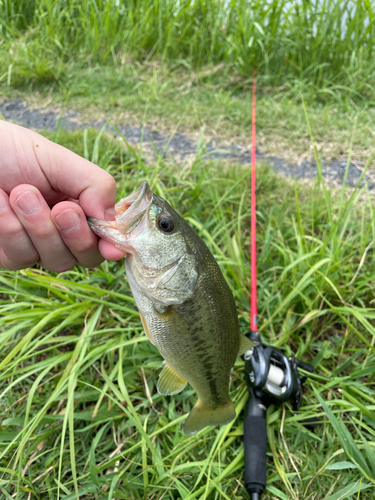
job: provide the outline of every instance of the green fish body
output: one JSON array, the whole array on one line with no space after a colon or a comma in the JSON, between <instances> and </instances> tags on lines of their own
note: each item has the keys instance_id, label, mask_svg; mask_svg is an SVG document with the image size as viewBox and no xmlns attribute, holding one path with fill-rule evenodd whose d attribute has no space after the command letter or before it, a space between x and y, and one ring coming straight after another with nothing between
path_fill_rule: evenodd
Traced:
<instances>
[{"instance_id":1,"label":"green fish body","mask_svg":"<svg viewBox=\"0 0 375 500\"><path fill-rule=\"evenodd\" d=\"M189 381L199 397L185 424L186 435L194 434L208 425L220 425L228 423L235 418L235 409L229 395L229 385L230 371L238 354L243 353L254 345L240 332L234 299L216 261L203 241L196 233L173 209L165 200L151 192L147 183L143 183L136 191L116 205L116 223L110 223L89 218L89 224L95 233L128 252L125 261L126 274L148 338L158 349L165 361L158 382L158 390L160 394L171 395L180 393Z\"/></svg>"}]
</instances>

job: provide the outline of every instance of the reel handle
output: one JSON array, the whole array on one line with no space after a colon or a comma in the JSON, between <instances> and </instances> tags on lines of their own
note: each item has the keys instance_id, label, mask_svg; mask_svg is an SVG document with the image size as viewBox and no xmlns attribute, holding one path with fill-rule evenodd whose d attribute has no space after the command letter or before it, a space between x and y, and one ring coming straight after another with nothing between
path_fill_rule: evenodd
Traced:
<instances>
[{"instance_id":1,"label":"reel handle","mask_svg":"<svg viewBox=\"0 0 375 500\"><path fill-rule=\"evenodd\" d=\"M247 407L246 416L243 423L244 427L244 449L245 481L245 486L250 494L252 500L258 500L266 486L266 467L267 435L266 408L264 398L256 391L250 388L250 396Z\"/></svg>"}]
</instances>

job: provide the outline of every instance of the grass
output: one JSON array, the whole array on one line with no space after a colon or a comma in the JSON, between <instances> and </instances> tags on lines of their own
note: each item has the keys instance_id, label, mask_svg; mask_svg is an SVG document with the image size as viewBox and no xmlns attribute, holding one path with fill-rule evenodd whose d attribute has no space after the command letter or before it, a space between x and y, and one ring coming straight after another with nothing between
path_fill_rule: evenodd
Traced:
<instances>
[{"instance_id":1,"label":"grass","mask_svg":"<svg viewBox=\"0 0 375 500\"><path fill-rule=\"evenodd\" d=\"M209 135L248 144L250 125L250 86L254 64L258 72L257 141L262 150L298 161L302 155L356 159L371 169L375 75L373 6L365 1L262 2L197 0L193 2L164 1L68 0L3 1L0 5L0 92L2 99L20 98L40 107L67 105L81 111L83 118L147 123L157 128ZM174 397L160 396L155 389L162 358L145 336L124 274L123 263L106 262L96 270L77 269L58 275L36 268L18 272L0 270L0 498L25 500L86 499L243 499L247 494L243 486L243 410L247 399L242 360L238 359L232 375L231 392L238 418L227 427L206 429L186 439L181 427L196 398L192 389ZM294 413L288 405L268 410L268 467L266 500L287 499L335 500L349 498L373 499L375 482L375 444L374 262L375 216L365 188L351 193L330 192L319 178L320 188L294 186L263 166L258 175L258 229L259 323L264 340L314 365L316 371L307 381L302 408ZM61 131L45 134L103 167L116 178L120 198L146 180L178 209L209 245L234 293L243 333L249 330L249 171L243 166L202 162L200 150L189 165L165 164L161 157L146 163L140 151L125 148L110 136L94 130L72 133ZM309 109L310 126L318 144L314 150L301 103L302 96ZM303 420L317 416L322 425L313 432L304 427Z\"/></svg>"},{"instance_id":2,"label":"grass","mask_svg":"<svg viewBox=\"0 0 375 500\"><path fill-rule=\"evenodd\" d=\"M305 126L302 97L308 106L316 138L325 159L346 158L351 137L354 141L352 158L362 166L370 158L375 124L374 109L375 67L373 5L362 0L343 2L324 0L294 2L233 0L226 2L213 0L188 2L173 1L73 0L5 0L0 5L0 95L2 99L19 98L38 106L67 106L80 111L87 120L99 118L116 122L148 123L158 129L181 130L197 135L204 126L208 136L248 145L251 114L250 90L254 64L258 75L258 144L262 151L285 158L293 163L313 156Z\"/></svg>"},{"instance_id":3,"label":"grass","mask_svg":"<svg viewBox=\"0 0 375 500\"><path fill-rule=\"evenodd\" d=\"M251 80L253 67L257 65L261 86L285 86L292 94L305 88L322 100L340 92L347 97L374 101L374 78L375 70L373 41L375 25L372 3L361 0L339 3L333 0L296 2L271 0L267 2L261 1L231 0L226 2L213 0L187 2L161 0L155 1L93 0L27 0L5 1L0 5L0 31L2 35L0 77L9 84L18 85L33 81L41 83L69 78L70 72L77 60L83 66L124 66L131 60L143 62L153 60L165 62L170 66L194 70L216 66L216 74L229 76L233 86L241 87ZM203 71L201 79L208 78Z\"/></svg>"},{"instance_id":4,"label":"grass","mask_svg":"<svg viewBox=\"0 0 375 500\"><path fill-rule=\"evenodd\" d=\"M0 490L3 498L35 499L199 499L246 498L243 482L243 409L247 399L242 360L238 358L231 380L231 393L238 416L232 424L219 428L208 428L186 439L181 426L196 398L189 388L173 398L158 395L155 387L162 359L155 347L146 339L124 273L123 262L107 262L94 271L79 268L60 274L48 273L36 267L20 272L0 272L0 425ZM373 498L375 482L375 418L374 285L375 265L371 243L375 238L375 216L371 204L366 202L366 191L334 195L325 187L305 189L279 178L266 167L258 169L259 323L264 340L315 365L315 373L308 379L302 406L296 413L288 406L268 409L268 472L265 499L316 499ZM241 166L201 162L199 151L193 166L166 165L160 157L147 165L133 149L126 150L106 134L58 132L57 141L96 161L117 179L119 197L131 191L143 180L148 180L155 191L169 200L204 238L219 263L235 297L242 331L249 330L249 171ZM313 432L305 428L303 420L316 416L322 425Z\"/></svg>"},{"instance_id":5,"label":"grass","mask_svg":"<svg viewBox=\"0 0 375 500\"><path fill-rule=\"evenodd\" d=\"M125 68L97 68L80 72L79 67L74 78L64 83L40 86L35 83L24 89L16 89L6 86L0 87L0 99L6 100L19 99L24 100L33 108L41 108L45 113L50 109L61 109L65 106L70 110L78 111L81 122L91 122L97 120L107 120L119 124L145 124L152 129L163 132L168 136L173 132L181 132L198 139L203 128L206 138L212 138L218 142L239 144L249 148L251 124L251 97L249 89L237 94L232 90L206 83L190 84L193 75L173 73L162 67L129 65ZM337 101L323 104L308 104L311 126L317 141L320 153L325 160L340 159L345 162L349 152L349 144L353 141L351 157L354 163L363 167L371 156L375 125L375 113L370 104L357 107L354 103ZM270 95L258 94L257 107L257 143L260 151L284 158L293 164L298 164L303 157L312 160L314 156L309 135L306 129L304 111L301 102L291 99L282 90Z\"/></svg>"}]
</instances>

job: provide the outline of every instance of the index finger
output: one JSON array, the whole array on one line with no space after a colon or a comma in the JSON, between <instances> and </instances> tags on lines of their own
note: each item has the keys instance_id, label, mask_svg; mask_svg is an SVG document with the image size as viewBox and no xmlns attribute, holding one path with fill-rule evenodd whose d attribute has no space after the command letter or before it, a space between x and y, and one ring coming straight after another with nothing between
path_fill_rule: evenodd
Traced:
<instances>
[{"instance_id":1,"label":"index finger","mask_svg":"<svg viewBox=\"0 0 375 500\"><path fill-rule=\"evenodd\" d=\"M87 216L92 216L108 220L111 213L114 214L113 208L115 203L116 189L116 183L112 176L98 166L67 149L50 141L45 139L36 150L37 159L41 169L49 179L52 187L58 191L62 192L72 198L78 199L80 205Z\"/></svg>"},{"instance_id":2,"label":"index finger","mask_svg":"<svg viewBox=\"0 0 375 500\"><path fill-rule=\"evenodd\" d=\"M9 187L5 190L10 192L13 188L22 183L31 184L38 188L48 203L59 201L69 198L78 200L86 215L108 220L105 213L114 208L116 187L113 177L98 166L67 149L49 140L35 132L7 122L0 124L2 135L6 137L5 144L9 144L4 165L10 170L5 183ZM21 169L20 163L24 165ZM14 163L19 168L15 168Z\"/></svg>"}]
</instances>

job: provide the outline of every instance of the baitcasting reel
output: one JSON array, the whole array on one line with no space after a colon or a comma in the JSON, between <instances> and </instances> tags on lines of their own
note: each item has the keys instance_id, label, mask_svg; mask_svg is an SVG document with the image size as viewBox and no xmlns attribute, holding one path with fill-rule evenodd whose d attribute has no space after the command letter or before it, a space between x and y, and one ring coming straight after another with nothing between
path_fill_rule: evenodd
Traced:
<instances>
[{"instance_id":1,"label":"baitcasting reel","mask_svg":"<svg viewBox=\"0 0 375 500\"><path fill-rule=\"evenodd\" d=\"M298 410L302 400L303 384L308 376L300 377L297 368L301 368L311 373L315 370L312 366L293 357L288 358L276 348L260 343L258 331L251 331L249 337L251 341L258 342L257 346L245 352L244 356L245 362L245 375L250 395L244 425L245 471L245 485L253 500L258 500L266 485L266 458L267 444L266 413L267 407L271 404L279 405L283 402L290 401L294 410Z\"/></svg>"}]
</instances>

